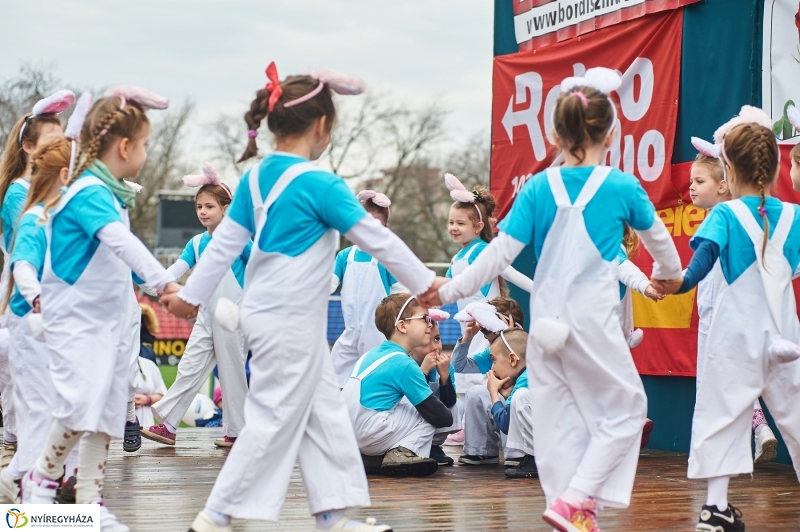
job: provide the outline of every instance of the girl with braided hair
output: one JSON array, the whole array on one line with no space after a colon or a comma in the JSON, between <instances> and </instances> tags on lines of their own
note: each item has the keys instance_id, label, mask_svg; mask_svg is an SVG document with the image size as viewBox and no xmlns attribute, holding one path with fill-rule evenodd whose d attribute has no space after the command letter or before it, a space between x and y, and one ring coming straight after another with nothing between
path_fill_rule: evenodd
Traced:
<instances>
[{"instance_id":1,"label":"girl with braided hair","mask_svg":"<svg viewBox=\"0 0 800 532\"><path fill-rule=\"evenodd\" d=\"M177 287L172 278L141 242L129 231L128 210L134 206L135 191L122 178L135 178L145 161L150 126L144 111L149 108L164 109L169 102L149 92L129 87L112 87L103 98L94 103L81 129L79 163L65 190L45 206L48 216L46 228L47 246L41 283L42 316L46 340L51 352L51 375L56 394L56 407L44 447L30 472L23 477L21 485L21 502L45 504L53 502L66 458L80 440L75 502L100 504L101 528L104 532L124 532L130 530L102 506L101 491L110 438L123 438L124 430L121 420L125 418L130 388L132 340L129 327L136 320L131 283L131 270L158 290L175 291Z\"/></svg>"},{"instance_id":2,"label":"girl with braided hair","mask_svg":"<svg viewBox=\"0 0 800 532\"><path fill-rule=\"evenodd\" d=\"M390 530L388 526L350 520L344 515L347 508L370 505L368 487L353 427L335 375L326 338L327 306L338 232L382 263L413 294L423 293L436 275L422 264L396 235L366 211L341 178L312 164L329 146L336 113L332 94L359 94L365 86L361 80L322 69L280 80L274 62L267 69L268 84L258 92L245 116L250 140L242 161L257 155L257 130L264 119L275 138L276 150L251 168L243 177L226 214L184 288L161 298L171 313L185 318L210 301L215 287L250 240L254 242L245 275L240 321L247 345L252 350L250 388L245 401L246 422L221 471L204 509L192 523L193 532L231 532L230 517L278 521L294 464L298 461L318 530L338 529L377 532Z\"/></svg>"},{"instance_id":3,"label":"girl with braided hair","mask_svg":"<svg viewBox=\"0 0 800 532\"><path fill-rule=\"evenodd\" d=\"M740 114L717 130L715 135L734 199L715 206L690 242L695 252L684 278L669 282L653 281L657 289L666 293L685 293L709 273L718 257L724 278L721 289L716 291L713 315L708 334L704 367L698 388L687 477L708 479L708 496L696 528L697 532L744 531L741 511L727 503L729 477L753 472L750 438L754 401L762 396L783 435L793 462L800 465L800 414L796 407L800 398L800 360L783 359L775 355L774 345L778 342L796 341L800 336L800 330L791 278L800 263L800 207L772 198L769 191L778 174L779 151L769 116L759 109L745 105Z\"/></svg>"}]
</instances>

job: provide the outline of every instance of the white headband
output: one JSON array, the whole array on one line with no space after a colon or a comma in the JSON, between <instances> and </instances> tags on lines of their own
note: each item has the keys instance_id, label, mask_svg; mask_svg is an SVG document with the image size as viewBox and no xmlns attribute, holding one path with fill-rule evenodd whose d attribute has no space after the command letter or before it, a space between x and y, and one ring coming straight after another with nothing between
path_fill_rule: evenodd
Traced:
<instances>
[{"instance_id":1,"label":"white headband","mask_svg":"<svg viewBox=\"0 0 800 532\"><path fill-rule=\"evenodd\" d=\"M412 300L416 299L415 296L411 296L403 303L397 316L394 325L395 329L401 320L402 322L401 317L402 315L408 305Z\"/></svg>"},{"instance_id":2,"label":"white headband","mask_svg":"<svg viewBox=\"0 0 800 532\"><path fill-rule=\"evenodd\" d=\"M503 331L499 332L499 336L502 340L506 347L509 351L510 353L514 353L514 351L506 339Z\"/></svg>"}]
</instances>

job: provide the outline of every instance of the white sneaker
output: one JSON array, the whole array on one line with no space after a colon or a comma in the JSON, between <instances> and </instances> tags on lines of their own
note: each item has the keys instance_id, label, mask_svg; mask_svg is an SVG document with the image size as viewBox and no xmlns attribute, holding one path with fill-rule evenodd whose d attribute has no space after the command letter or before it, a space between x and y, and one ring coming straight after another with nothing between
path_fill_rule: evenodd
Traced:
<instances>
[{"instance_id":1,"label":"white sneaker","mask_svg":"<svg viewBox=\"0 0 800 532\"><path fill-rule=\"evenodd\" d=\"M55 499L58 486L58 482L48 479L43 479L40 484L36 482L33 477L33 469L22 477L20 493L20 502L24 504L53 504Z\"/></svg>"},{"instance_id":2,"label":"white sneaker","mask_svg":"<svg viewBox=\"0 0 800 532\"><path fill-rule=\"evenodd\" d=\"M755 439L755 453L754 464L762 464L771 462L776 458L778 441L773 432L766 424L761 430L759 434Z\"/></svg>"},{"instance_id":3,"label":"white sneaker","mask_svg":"<svg viewBox=\"0 0 800 532\"><path fill-rule=\"evenodd\" d=\"M225 526L220 526L213 522L213 520L205 514L205 512L201 510L191 525L190 532L233 532L233 527L229 524Z\"/></svg>"},{"instance_id":4,"label":"white sneaker","mask_svg":"<svg viewBox=\"0 0 800 532\"><path fill-rule=\"evenodd\" d=\"M119 522L115 516L103 505L100 505L100 518L101 532L130 532L129 527Z\"/></svg>"},{"instance_id":5,"label":"white sneaker","mask_svg":"<svg viewBox=\"0 0 800 532\"><path fill-rule=\"evenodd\" d=\"M340 521L335 524L331 529L317 529L318 532L324 530L346 530L354 532L392 532L392 528L388 525L377 525L377 520L374 518L367 518L364 524L359 523L357 526L345 526L349 520L347 517L343 517Z\"/></svg>"},{"instance_id":6,"label":"white sneaker","mask_svg":"<svg viewBox=\"0 0 800 532\"><path fill-rule=\"evenodd\" d=\"M0 471L0 504L13 504L17 502L19 495L20 489L16 482L13 480L6 478L4 474L5 468Z\"/></svg>"}]
</instances>

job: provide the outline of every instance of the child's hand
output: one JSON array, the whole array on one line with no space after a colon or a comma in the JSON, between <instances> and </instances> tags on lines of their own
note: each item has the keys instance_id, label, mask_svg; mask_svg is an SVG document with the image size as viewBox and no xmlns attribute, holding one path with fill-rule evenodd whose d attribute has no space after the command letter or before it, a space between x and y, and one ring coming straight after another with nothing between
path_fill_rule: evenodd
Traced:
<instances>
[{"instance_id":1,"label":"child's hand","mask_svg":"<svg viewBox=\"0 0 800 532\"><path fill-rule=\"evenodd\" d=\"M487 374L487 387L494 402L495 395L496 397L502 388L509 383L511 377L507 377L503 379L499 379L495 374L493 370L490 370Z\"/></svg>"},{"instance_id":2,"label":"child's hand","mask_svg":"<svg viewBox=\"0 0 800 532\"><path fill-rule=\"evenodd\" d=\"M655 301L659 301L665 297L666 295L656 290L652 285L648 285L645 291L644 295L649 298Z\"/></svg>"},{"instance_id":3,"label":"child's hand","mask_svg":"<svg viewBox=\"0 0 800 532\"><path fill-rule=\"evenodd\" d=\"M450 374L450 370L451 354L443 352L437 354L436 361L436 368L439 375L441 385L442 384L446 384L448 382Z\"/></svg>"},{"instance_id":4,"label":"child's hand","mask_svg":"<svg viewBox=\"0 0 800 532\"><path fill-rule=\"evenodd\" d=\"M37 296L34 300L33 302L32 311L34 313L41 313L40 298L40 296Z\"/></svg>"},{"instance_id":5,"label":"child's hand","mask_svg":"<svg viewBox=\"0 0 800 532\"><path fill-rule=\"evenodd\" d=\"M437 351L432 351L425 356L420 366L423 374L427 376L436 366Z\"/></svg>"},{"instance_id":6,"label":"child's hand","mask_svg":"<svg viewBox=\"0 0 800 532\"><path fill-rule=\"evenodd\" d=\"M480 325L476 322L468 322L466 325L465 331L460 342L465 344L471 342L475 336L480 330Z\"/></svg>"},{"instance_id":7,"label":"child's hand","mask_svg":"<svg viewBox=\"0 0 800 532\"><path fill-rule=\"evenodd\" d=\"M136 407L140 407L148 405L148 398L146 394L135 393L135 405Z\"/></svg>"},{"instance_id":8,"label":"child's hand","mask_svg":"<svg viewBox=\"0 0 800 532\"><path fill-rule=\"evenodd\" d=\"M680 288L683 283L683 275L679 278L670 280L661 280L651 279L651 286L657 291L663 294L675 294Z\"/></svg>"},{"instance_id":9,"label":"child's hand","mask_svg":"<svg viewBox=\"0 0 800 532\"><path fill-rule=\"evenodd\" d=\"M176 283L170 283L165 290L164 295L161 296L160 303L172 314L178 317L190 319L196 316L199 307L187 303L178 297L177 290L171 293L167 292L171 284L178 286Z\"/></svg>"},{"instance_id":10,"label":"child's hand","mask_svg":"<svg viewBox=\"0 0 800 532\"><path fill-rule=\"evenodd\" d=\"M442 277L436 277L433 283L424 294L417 295L417 300L421 305L422 307L426 308L441 306L442 303L439 297L439 288L450 281L450 279Z\"/></svg>"}]
</instances>

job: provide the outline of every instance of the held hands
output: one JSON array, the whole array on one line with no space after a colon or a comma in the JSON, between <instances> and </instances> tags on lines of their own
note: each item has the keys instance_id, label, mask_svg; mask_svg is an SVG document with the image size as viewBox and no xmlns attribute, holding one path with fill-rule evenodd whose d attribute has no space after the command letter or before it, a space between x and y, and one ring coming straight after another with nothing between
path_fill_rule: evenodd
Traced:
<instances>
[{"instance_id":1,"label":"held hands","mask_svg":"<svg viewBox=\"0 0 800 532\"><path fill-rule=\"evenodd\" d=\"M192 318L197 315L198 307L185 302L179 298L177 294L180 289L180 285L174 282L172 282L167 284L160 299L160 303L172 314L178 317L185 318Z\"/></svg>"},{"instance_id":2,"label":"held hands","mask_svg":"<svg viewBox=\"0 0 800 532\"><path fill-rule=\"evenodd\" d=\"M37 314L41 313L40 296L38 296L33 300L32 312Z\"/></svg>"},{"instance_id":3,"label":"held hands","mask_svg":"<svg viewBox=\"0 0 800 532\"><path fill-rule=\"evenodd\" d=\"M135 404L136 407L140 407L148 405L148 398L146 394L136 393L134 398Z\"/></svg>"},{"instance_id":4,"label":"held hands","mask_svg":"<svg viewBox=\"0 0 800 532\"><path fill-rule=\"evenodd\" d=\"M660 292L654 288L652 284L647 286L644 293L645 296L655 301L659 301L665 298L666 294Z\"/></svg>"},{"instance_id":5,"label":"held hands","mask_svg":"<svg viewBox=\"0 0 800 532\"><path fill-rule=\"evenodd\" d=\"M680 288L683 283L684 279L682 275L680 278L669 280L661 280L651 279L651 286L657 291L663 294L675 294Z\"/></svg>"},{"instance_id":6,"label":"held hands","mask_svg":"<svg viewBox=\"0 0 800 532\"><path fill-rule=\"evenodd\" d=\"M436 277L433 283L424 294L420 294L417 298L418 302L425 308L437 307L443 305L439 297L439 288L450 281L450 279L443 277Z\"/></svg>"}]
</instances>

